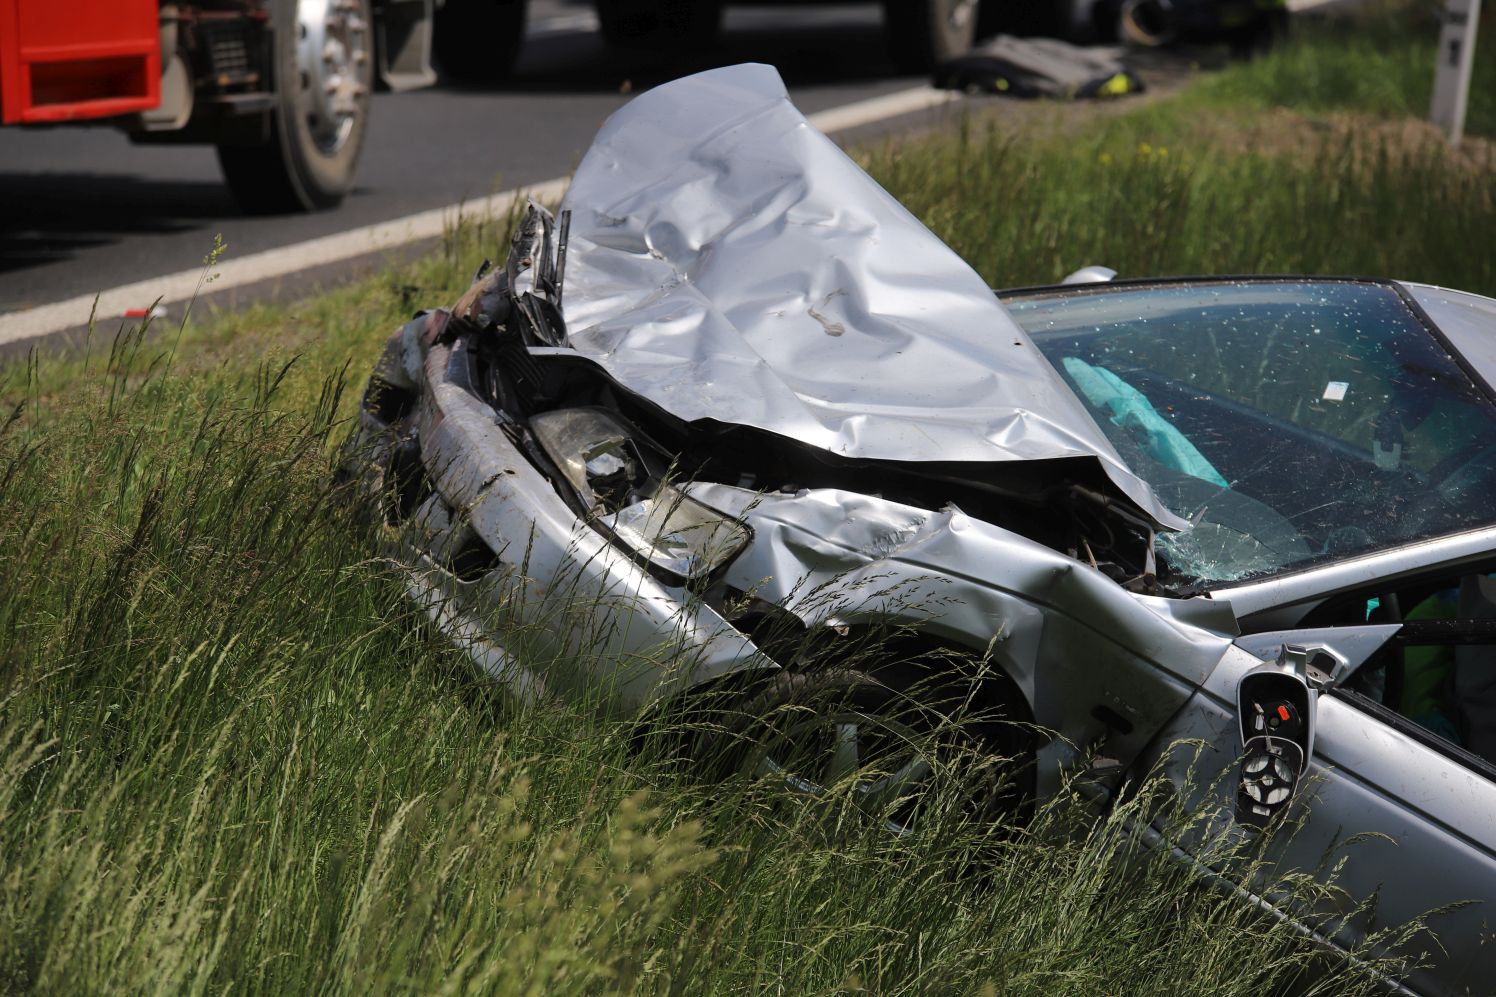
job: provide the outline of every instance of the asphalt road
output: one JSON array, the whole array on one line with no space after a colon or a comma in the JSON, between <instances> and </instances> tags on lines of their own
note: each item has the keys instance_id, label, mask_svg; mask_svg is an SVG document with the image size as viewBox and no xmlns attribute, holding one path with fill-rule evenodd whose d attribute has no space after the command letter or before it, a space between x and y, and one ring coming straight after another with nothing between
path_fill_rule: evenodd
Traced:
<instances>
[{"instance_id":1,"label":"asphalt road","mask_svg":"<svg viewBox=\"0 0 1496 997\"><path fill-rule=\"evenodd\" d=\"M0 129L0 315L198 266L220 232L232 259L565 174L574 166L601 122L633 92L704 68L746 61L769 62L779 67L799 108L809 113L916 86L924 79L898 76L886 57L877 6L730 8L722 45L713 52L683 57L613 53L604 48L585 0L532 0L529 36L514 78L498 88L474 89L443 85L407 94L376 94L356 190L337 211L256 219L240 215L221 182L215 153L207 147L136 146L110 128Z\"/></svg>"}]
</instances>

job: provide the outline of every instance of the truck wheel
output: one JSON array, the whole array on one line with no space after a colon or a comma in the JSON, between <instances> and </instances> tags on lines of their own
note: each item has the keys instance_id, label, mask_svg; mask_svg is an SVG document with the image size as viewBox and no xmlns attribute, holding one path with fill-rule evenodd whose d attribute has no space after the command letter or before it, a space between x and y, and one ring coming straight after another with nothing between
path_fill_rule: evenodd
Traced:
<instances>
[{"instance_id":1,"label":"truck wheel","mask_svg":"<svg viewBox=\"0 0 1496 997\"><path fill-rule=\"evenodd\" d=\"M704 45L712 42L720 29L723 0L594 0L601 33L608 44L620 48L647 49L662 49L683 45Z\"/></svg>"},{"instance_id":2,"label":"truck wheel","mask_svg":"<svg viewBox=\"0 0 1496 997\"><path fill-rule=\"evenodd\" d=\"M267 139L258 145L220 145L217 152L228 185L242 208L251 213L276 213L313 210L335 206L350 189L366 132L374 67L370 0L278 0L271 8L271 83L277 106L269 115Z\"/></svg>"},{"instance_id":3,"label":"truck wheel","mask_svg":"<svg viewBox=\"0 0 1496 997\"><path fill-rule=\"evenodd\" d=\"M436 12L434 24L433 53L443 75L459 82L470 83L488 83L507 78L517 60L524 37L526 0L447 0Z\"/></svg>"},{"instance_id":4,"label":"truck wheel","mask_svg":"<svg viewBox=\"0 0 1496 997\"><path fill-rule=\"evenodd\" d=\"M975 40L980 0L884 0L884 21L890 56L899 68L906 71L921 72L968 52Z\"/></svg>"}]
</instances>

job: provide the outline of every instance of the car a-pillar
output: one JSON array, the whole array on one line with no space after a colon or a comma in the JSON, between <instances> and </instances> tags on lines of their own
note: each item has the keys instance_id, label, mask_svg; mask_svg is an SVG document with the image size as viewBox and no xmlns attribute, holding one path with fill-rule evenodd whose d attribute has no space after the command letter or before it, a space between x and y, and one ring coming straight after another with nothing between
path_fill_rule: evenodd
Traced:
<instances>
[{"instance_id":1,"label":"car a-pillar","mask_svg":"<svg viewBox=\"0 0 1496 997\"><path fill-rule=\"evenodd\" d=\"M369 0L273 0L265 33L263 60L273 101L255 138L220 142L216 148L227 184L242 207L250 213L275 213L323 209L337 204L351 189L366 132L374 73L374 28Z\"/></svg>"}]
</instances>

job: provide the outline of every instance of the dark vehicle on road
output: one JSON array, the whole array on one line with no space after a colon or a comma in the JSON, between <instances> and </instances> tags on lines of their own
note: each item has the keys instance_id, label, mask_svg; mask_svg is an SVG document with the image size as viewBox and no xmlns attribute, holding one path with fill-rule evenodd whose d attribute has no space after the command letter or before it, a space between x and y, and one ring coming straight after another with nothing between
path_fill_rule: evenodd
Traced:
<instances>
[{"instance_id":1,"label":"dark vehicle on road","mask_svg":"<svg viewBox=\"0 0 1496 997\"><path fill-rule=\"evenodd\" d=\"M1020 822L1031 805L1083 780L1100 808L1158 770L1207 822L1187 832L1151 825L1134 830L1210 880L1218 874L1197 844L1207 832L1262 842L1270 870L1320 875L1341 845L1343 908L1306 910L1249 888L1241 898L1301 925L1332 949L1359 950L1374 928L1437 911L1403 954L1423 955L1402 986L1425 995L1482 991L1496 978L1496 951L1485 942L1496 873L1496 300L1407 282L1303 276L1112 281L1097 267L1062 286L993 294L979 276L801 117L768 67L742 65L675 82L642 96L610 118L578 170L557 220L534 206L519 229L506 267L484 271L452 309L424 312L394 334L373 372L345 467L415 598L475 662L523 696L570 698L637 721L735 696L750 770L806 797L848 792L895 832L919 831L920 802L947 769L950 724L969 715L956 756L1000 758L1004 778L972 802L997 822Z\"/></svg>"},{"instance_id":2,"label":"dark vehicle on road","mask_svg":"<svg viewBox=\"0 0 1496 997\"><path fill-rule=\"evenodd\" d=\"M885 0L882 5L889 53L896 62L907 69L922 70L966 52L978 36L983 8L1009 6L993 0ZM604 39L622 47L658 47L706 43L718 33L726 0L596 0L595 6Z\"/></svg>"},{"instance_id":3,"label":"dark vehicle on road","mask_svg":"<svg viewBox=\"0 0 1496 997\"><path fill-rule=\"evenodd\" d=\"M1277 24L1276 17L1282 16L1282 3L1271 0L882 0L882 8L889 55L902 70L924 71L966 54L976 41L1001 33L1044 36L1080 41L1109 40L1120 36L1135 44L1158 47L1177 40L1245 42ZM622 47L674 48L708 43L719 31L725 6L734 0L594 0L601 31L607 42ZM795 0L778 0L777 5L792 10Z\"/></svg>"}]
</instances>

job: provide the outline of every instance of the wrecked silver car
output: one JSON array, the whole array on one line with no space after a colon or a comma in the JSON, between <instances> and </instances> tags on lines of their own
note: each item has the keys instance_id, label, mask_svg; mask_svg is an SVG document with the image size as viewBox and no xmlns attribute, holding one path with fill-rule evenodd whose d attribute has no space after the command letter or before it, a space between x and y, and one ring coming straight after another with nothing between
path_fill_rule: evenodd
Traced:
<instances>
[{"instance_id":1,"label":"wrecked silver car","mask_svg":"<svg viewBox=\"0 0 1496 997\"><path fill-rule=\"evenodd\" d=\"M1417 285L1380 281L1264 278L1082 283L999 295L794 109L773 69L742 65L678 81L641 96L609 119L583 161L557 218L532 205L503 268L483 270L454 308L421 313L391 338L365 393L350 466L418 600L479 665L523 696L584 700L619 718L647 718L708 691L738 690L749 715L817 689L839 696L836 715L772 729L769 740L816 740L822 760L810 766L761 750L754 764L806 794L849 779L868 807L898 830L917 820L910 803L935 767L918 753L891 761L909 717L882 717L893 696L915 699L936 722L967 710L1003 720L977 730L978 748L1018 761L993 798L1011 814L1083 774L1100 803L1157 765L1203 806L1215 799L1241 835L1296 815L1304 826L1271 846L1281 867L1314 870L1337 841L1364 831L1385 836L1351 847L1339 879L1350 904L1324 941L1353 948L1370 929L1368 897L1382 925L1457 903L1430 920L1438 941L1405 985L1423 993L1457 993L1496 980L1496 953L1482 943L1496 874L1496 507L1495 300ZM1202 742L1208 765L1170 755L1182 738ZM1191 842L1141 829L1187 863Z\"/></svg>"}]
</instances>

